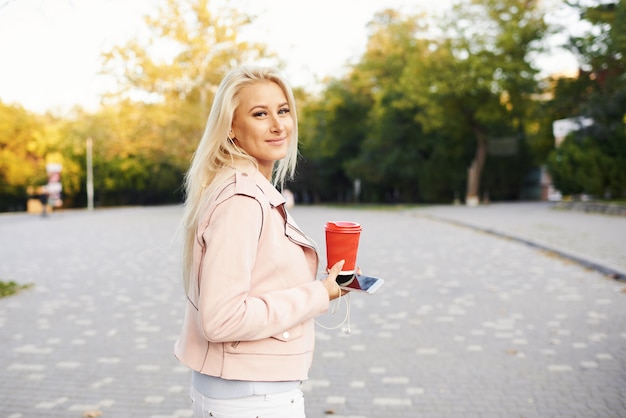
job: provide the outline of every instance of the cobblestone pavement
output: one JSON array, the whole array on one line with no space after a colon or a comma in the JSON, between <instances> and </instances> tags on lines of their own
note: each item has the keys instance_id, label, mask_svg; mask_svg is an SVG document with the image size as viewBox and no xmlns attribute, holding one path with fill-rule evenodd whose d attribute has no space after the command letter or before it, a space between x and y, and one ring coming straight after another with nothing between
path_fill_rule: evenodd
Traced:
<instances>
[{"instance_id":1,"label":"cobblestone pavement","mask_svg":"<svg viewBox=\"0 0 626 418\"><path fill-rule=\"evenodd\" d=\"M377 295L351 294L351 333L318 327L316 355L310 378L303 386L308 418L499 417L505 418L564 417L626 418L626 283L536 247L441 220L447 210L461 209L441 207L400 211L297 206L292 212L299 225L324 248L323 225L327 220L355 220L363 225L358 261L364 272L387 280ZM0 301L0 418L76 417L80 416L174 418L191 416L188 398L189 372L174 359L171 349L179 330L184 299L179 282L179 240L175 232L181 213L180 206L58 212L45 219L30 215L0 215L0 280L34 284L32 288ZM510 224L509 231L524 223L540 225L539 230L564 230L570 235L558 244L597 259L606 254L606 240L624 245L624 231L616 226L603 229L605 218L552 218L544 210L530 210ZM509 206L490 205L488 220L505 225ZM335 315L326 314L317 320L328 328L341 323L347 312L343 303ZM623 251L607 260L619 267Z\"/></svg>"}]
</instances>

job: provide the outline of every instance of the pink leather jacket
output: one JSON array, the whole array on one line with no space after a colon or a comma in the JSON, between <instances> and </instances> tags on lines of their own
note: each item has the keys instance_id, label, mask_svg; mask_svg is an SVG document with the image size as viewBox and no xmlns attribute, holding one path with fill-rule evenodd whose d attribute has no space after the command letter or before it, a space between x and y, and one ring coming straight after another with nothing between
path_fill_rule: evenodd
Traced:
<instances>
[{"instance_id":1,"label":"pink leather jacket","mask_svg":"<svg viewBox=\"0 0 626 418\"><path fill-rule=\"evenodd\" d=\"M194 275L190 282L182 331L175 345L174 354L184 364L198 372L227 379L261 381L306 380L312 360L314 345L314 318L328 309L329 299L324 286L316 277L319 259L315 249L285 210L283 197L262 174L252 168L246 171L233 170L233 176L219 189L198 225L193 258Z\"/></svg>"}]
</instances>

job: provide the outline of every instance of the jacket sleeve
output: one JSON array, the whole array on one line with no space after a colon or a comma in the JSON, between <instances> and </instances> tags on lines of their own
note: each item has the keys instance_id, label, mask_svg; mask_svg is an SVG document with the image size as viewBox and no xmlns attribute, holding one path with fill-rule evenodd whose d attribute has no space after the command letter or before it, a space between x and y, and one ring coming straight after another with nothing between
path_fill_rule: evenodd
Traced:
<instances>
[{"instance_id":1,"label":"jacket sleeve","mask_svg":"<svg viewBox=\"0 0 626 418\"><path fill-rule=\"evenodd\" d=\"M199 290L199 312L201 325L205 338L212 342L250 341L262 339L278 334L320 314L328 309L328 295L322 283L313 279L295 287L284 289L279 288L254 296L250 294L252 273L256 259L259 239L264 220L263 208L256 199L243 195L234 195L217 206L213 213L203 236L206 247L205 253L201 262ZM282 281L277 280L278 287Z\"/></svg>"}]
</instances>

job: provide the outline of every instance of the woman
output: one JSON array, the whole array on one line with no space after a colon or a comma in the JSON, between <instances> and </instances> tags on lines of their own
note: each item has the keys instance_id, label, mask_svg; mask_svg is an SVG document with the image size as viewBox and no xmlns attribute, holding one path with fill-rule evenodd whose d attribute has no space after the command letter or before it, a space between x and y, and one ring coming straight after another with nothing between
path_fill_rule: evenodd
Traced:
<instances>
[{"instance_id":1,"label":"woman","mask_svg":"<svg viewBox=\"0 0 626 418\"><path fill-rule=\"evenodd\" d=\"M273 184L282 186L286 178L294 174L297 156L297 126L296 107L292 91L280 74L273 68L243 68L230 72L222 81L216 93L205 131L186 176L186 195L183 262L187 302L181 335L175 346L175 356L192 370L191 394L195 417L304 417L304 403L300 385L307 376L313 355L314 339L314 318L328 310L329 302L342 294L335 281L344 261L333 266L324 280L317 280L318 253L285 210L285 199Z\"/></svg>"}]
</instances>

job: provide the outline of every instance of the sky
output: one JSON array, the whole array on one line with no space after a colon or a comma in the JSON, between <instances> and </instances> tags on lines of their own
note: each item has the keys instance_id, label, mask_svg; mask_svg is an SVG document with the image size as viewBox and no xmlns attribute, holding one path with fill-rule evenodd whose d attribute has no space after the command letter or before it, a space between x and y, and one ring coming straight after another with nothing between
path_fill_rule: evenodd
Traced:
<instances>
[{"instance_id":1,"label":"sky","mask_svg":"<svg viewBox=\"0 0 626 418\"><path fill-rule=\"evenodd\" d=\"M97 108L101 94L113 87L112 80L99 74L102 67L100 54L116 45L122 45L141 34L144 15L156 12L160 2L156 0L0 0L0 100L7 104L18 104L34 112L64 112L77 104L93 111ZM448 4L447 0L432 1L428 0L317 0L308 2L288 0L212 0L212 6L221 1L239 10L256 16L249 29L257 42L264 43L286 63L285 72L293 85L307 87L328 76L339 76L350 62L355 62L365 50L367 39L366 26L376 13L386 8L395 8L407 13L419 10L438 12ZM572 56L563 55L546 63L545 68L547 72L564 71L576 64Z\"/></svg>"}]
</instances>

